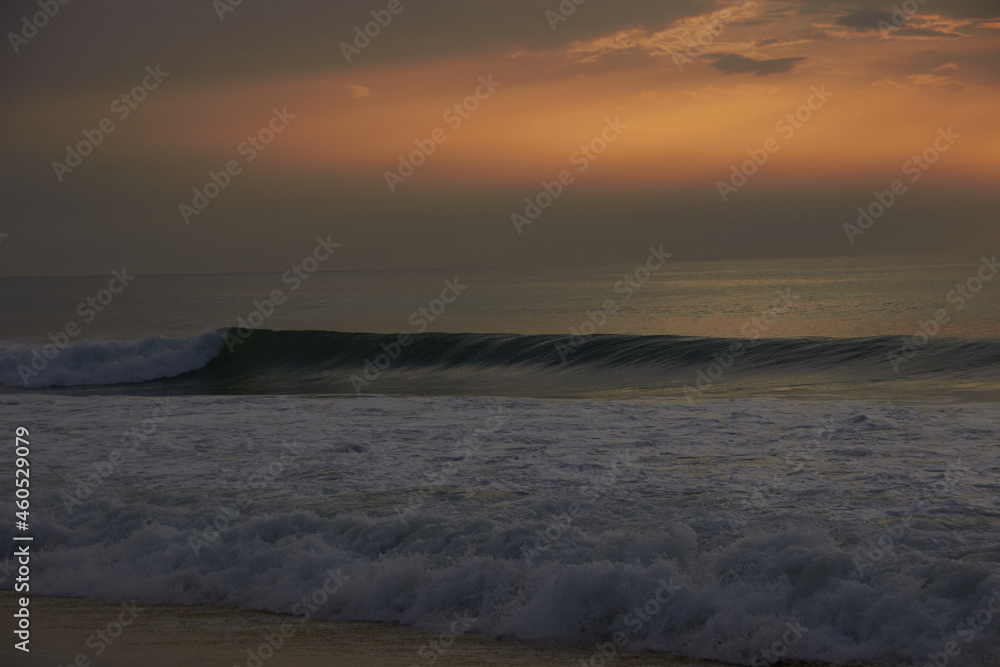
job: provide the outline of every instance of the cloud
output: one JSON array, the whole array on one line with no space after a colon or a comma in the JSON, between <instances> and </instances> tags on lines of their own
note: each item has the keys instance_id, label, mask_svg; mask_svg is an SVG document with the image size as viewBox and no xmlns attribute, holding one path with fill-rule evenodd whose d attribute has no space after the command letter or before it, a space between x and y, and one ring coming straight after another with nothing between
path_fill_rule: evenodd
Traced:
<instances>
[{"instance_id":1,"label":"cloud","mask_svg":"<svg viewBox=\"0 0 1000 667\"><path fill-rule=\"evenodd\" d=\"M892 91L916 91L922 88L942 93L958 93L970 89L967 85L948 76L931 73L923 73L910 75L906 77L909 84L903 83L890 78L881 79L872 83L870 87ZM955 63L948 63L932 70L936 72L946 70L957 70L959 66Z\"/></svg>"},{"instance_id":2,"label":"cloud","mask_svg":"<svg viewBox=\"0 0 1000 667\"><path fill-rule=\"evenodd\" d=\"M837 18L834 22L838 25L859 30L880 30L880 21L888 24L894 26L892 13L877 9L855 9Z\"/></svg>"},{"instance_id":3,"label":"cloud","mask_svg":"<svg viewBox=\"0 0 1000 667\"><path fill-rule=\"evenodd\" d=\"M937 38L959 38L963 36L962 34L924 28L914 28L910 29L901 29L897 32L893 33L893 36L900 37L911 37L918 38L922 37Z\"/></svg>"},{"instance_id":4,"label":"cloud","mask_svg":"<svg viewBox=\"0 0 1000 667\"><path fill-rule=\"evenodd\" d=\"M803 57L792 57L772 59L756 60L751 58L732 53L719 55L711 65L725 74L746 73L753 73L757 76L764 76L791 72L797 62L807 59Z\"/></svg>"},{"instance_id":5,"label":"cloud","mask_svg":"<svg viewBox=\"0 0 1000 667\"><path fill-rule=\"evenodd\" d=\"M961 92L966 90L966 86L960 82L956 81L950 77L933 74L919 74L908 77L910 81L919 86L929 86L941 92Z\"/></svg>"},{"instance_id":6,"label":"cloud","mask_svg":"<svg viewBox=\"0 0 1000 667\"><path fill-rule=\"evenodd\" d=\"M368 97L371 93L371 89L367 87L359 85L348 85L347 88L353 98L358 99Z\"/></svg>"},{"instance_id":7,"label":"cloud","mask_svg":"<svg viewBox=\"0 0 1000 667\"><path fill-rule=\"evenodd\" d=\"M912 90L913 88L895 80L890 78L886 78L875 81L871 85L871 87L889 90L901 91Z\"/></svg>"},{"instance_id":8,"label":"cloud","mask_svg":"<svg viewBox=\"0 0 1000 667\"><path fill-rule=\"evenodd\" d=\"M751 25L761 14L760 4L756 2L746 2L738 5L673 21L668 27L658 30L646 25L634 26L592 39L573 42L565 51L571 60L583 63L606 63L610 57L621 55L652 57L671 57L675 54L695 51L699 54L715 51L724 53L735 49L736 45L723 46L727 31L736 24Z\"/></svg>"},{"instance_id":9,"label":"cloud","mask_svg":"<svg viewBox=\"0 0 1000 667\"><path fill-rule=\"evenodd\" d=\"M901 8L904 3L897 0L852 0L848 2L841 0L791 0L800 13L819 15L830 13L841 14L838 24L848 27L864 27L865 21L871 21L871 16L877 12L890 15L886 8L891 6L894 2ZM920 2L917 14L922 13L926 10L945 16L960 19L985 19L1000 18L1000 4L993 0L947 0L943 2ZM855 7L849 11L844 8L845 3ZM876 17L872 23L878 23Z\"/></svg>"},{"instance_id":10,"label":"cloud","mask_svg":"<svg viewBox=\"0 0 1000 667\"><path fill-rule=\"evenodd\" d=\"M974 36L976 29L981 27L983 21L976 19L951 17L941 13L918 12L911 14L899 9L897 4L893 12L870 8L856 9L832 18L832 23L817 22L812 24L813 29L829 31L829 37L845 40L864 39L878 36L882 39L939 40Z\"/></svg>"}]
</instances>

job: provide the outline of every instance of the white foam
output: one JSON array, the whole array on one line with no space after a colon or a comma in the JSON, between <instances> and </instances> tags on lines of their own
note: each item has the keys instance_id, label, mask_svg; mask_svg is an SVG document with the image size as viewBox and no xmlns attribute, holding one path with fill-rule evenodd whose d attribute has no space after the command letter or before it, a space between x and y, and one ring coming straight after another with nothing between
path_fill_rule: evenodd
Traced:
<instances>
[{"instance_id":1,"label":"white foam","mask_svg":"<svg viewBox=\"0 0 1000 667\"><path fill-rule=\"evenodd\" d=\"M219 602L282 613L296 613L296 604L321 589L333 568L350 578L317 609L316 616L342 620L395 622L446 632L458 614L477 619L471 633L569 643L606 644L622 631L626 646L748 665L798 624L808 629L786 649L787 660L924 665L951 640L961 648L960 665L996 667L1000 613L966 644L958 629L1000 586L1000 560L995 527L999 514L996 449L1000 424L996 405L899 406L853 401L829 405L758 400L719 401L704 404L418 398L181 397L163 404L152 399L22 395L0 406L0 418L31 415L39 437L52 432L33 459L38 593L185 605ZM854 560L858 548L899 523L918 498L927 502L888 552L859 571ZM125 458L68 512L65 502L85 475L97 471L115 449ZM118 437L156 414L164 417L137 447ZM0 502L0 538L13 533L13 505ZM665 604L652 605L664 581L681 587ZM648 604L657 609L641 622L633 610ZM745 518L735 531L725 513L739 511ZM576 501L582 510L551 531L558 517L570 515ZM949 465L961 457L962 472L949 480ZM208 537L195 553L191 539ZM785 458L800 451L814 458Z\"/></svg>"},{"instance_id":2,"label":"white foam","mask_svg":"<svg viewBox=\"0 0 1000 667\"><path fill-rule=\"evenodd\" d=\"M72 343L60 350L54 345L38 346L4 343L0 344L0 383L11 387L28 388L134 383L177 376L203 367L220 352L223 342L222 335L213 332L187 338L169 338L158 336L136 341L83 341Z\"/></svg>"}]
</instances>

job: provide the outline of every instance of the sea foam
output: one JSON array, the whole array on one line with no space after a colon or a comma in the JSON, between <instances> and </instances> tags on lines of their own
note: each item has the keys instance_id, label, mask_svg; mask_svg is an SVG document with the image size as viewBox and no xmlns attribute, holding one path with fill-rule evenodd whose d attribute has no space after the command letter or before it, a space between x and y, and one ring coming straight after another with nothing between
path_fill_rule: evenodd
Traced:
<instances>
[{"instance_id":1,"label":"sea foam","mask_svg":"<svg viewBox=\"0 0 1000 667\"><path fill-rule=\"evenodd\" d=\"M906 406L855 401L833 403L745 400L700 403L443 398L181 397L162 400L19 395L0 403L1 413L33 414L35 534L38 594L190 605L216 602L301 616L303 598L317 600L309 615L330 619L400 623L443 632L459 617L474 620L468 631L489 636L596 645L593 651L650 650L758 666L779 641L785 658L836 663L924 664L954 640L964 666L995 667L999 645L1000 568L996 405ZM148 438L137 444L117 438L154 414L167 415ZM13 534L13 505L1 503L0 536ZM319 593L333 571L344 580L334 593Z\"/></svg>"}]
</instances>

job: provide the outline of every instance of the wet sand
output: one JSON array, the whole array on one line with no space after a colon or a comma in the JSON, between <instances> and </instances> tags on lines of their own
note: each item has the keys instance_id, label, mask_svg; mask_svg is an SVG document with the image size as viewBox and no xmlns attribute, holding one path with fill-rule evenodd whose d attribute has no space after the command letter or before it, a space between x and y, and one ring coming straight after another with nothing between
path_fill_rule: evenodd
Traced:
<instances>
[{"instance_id":1,"label":"wet sand","mask_svg":"<svg viewBox=\"0 0 1000 667\"><path fill-rule=\"evenodd\" d=\"M32 596L31 601L31 654L13 649L14 593L4 592L0 593L4 642L0 649L0 663L6 666L37 665L67 667L74 664L110 667L274 666L309 667L316 666L431 667L579 665L594 656L594 646L552 646L463 635L453 638L394 625L365 623L302 622L299 618L214 605L197 607L139 606L134 612L117 603ZM605 664L628 666L717 667L720 663L683 659L648 652L639 654L621 654ZM114 639L120 622L128 623ZM269 651L268 636L278 648Z\"/></svg>"}]
</instances>

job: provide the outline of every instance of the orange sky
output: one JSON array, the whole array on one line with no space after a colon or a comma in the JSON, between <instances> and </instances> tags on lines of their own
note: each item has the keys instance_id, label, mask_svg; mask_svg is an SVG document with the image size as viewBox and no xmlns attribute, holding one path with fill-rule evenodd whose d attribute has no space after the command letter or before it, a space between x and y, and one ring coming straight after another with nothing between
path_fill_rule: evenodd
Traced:
<instances>
[{"instance_id":1,"label":"orange sky","mask_svg":"<svg viewBox=\"0 0 1000 667\"><path fill-rule=\"evenodd\" d=\"M486 187L525 183L548 177L568 166L572 152L598 135L606 118L618 118L630 128L600 159L587 178L592 186L640 187L646 185L708 186L771 136L780 141L781 150L760 173L760 182L813 182L891 176L907 158L931 144L938 128L951 126L966 139L935 168L936 179L986 184L997 181L1000 129L995 120L1000 88L972 65L961 65L1000 48L1000 23L949 20L925 11L910 22L948 28L950 37L909 37L838 29L823 18L808 23L797 13L760 26L754 22L785 4L765 0L737 5L730 22L698 55L684 40L705 37L725 9L678 21L662 30L631 29L553 49L510 49L505 52L458 56L253 79L227 85L186 86L170 82L157 92L157 106L122 124L131 139L108 147L107 152L155 160L163 154L223 160L247 134L259 128L269 115L269 101L300 116L267 158L294 168L377 178L439 127L449 136L420 169L413 186L461 182ZM804 57L791 72L761 76L721 73L711 62L720 53L758 60ZM503 85L455 130L443 113L475 91L478 77L492 74ZM834 94L793 136L775 125L806 102L814 85ZM85 100L98 112L109 94L102 90L58 104L58 112L33 124L50 137L53 123L66 124ZM823 39L793 36L806 30L827 31ZM690 59L679 72L673 58L676 52ZM788 42L759 47L763 40L782 38Z\"/></svg>"},{"instance_id":2,"label":"orange sky","mask_svg":"<svg viewBox=\"0 0 1000 667\"><path fill-rule=\"evenodd\" d=\"M495 38L468 44L471 15L442 14L431 24L434 9L408 9L347 66L339 47L368 14L342 8L317 57L301 32L266 42L251 40L240 21L268 24L250 11L225 18L202 48L241 48L242 58L201 58L197 50L163 54L163 67L174 72L108 139L59 193L107 187L106 170L157 184L158 196L182 202L186 194L237 155L237 145L266 125L274 107L298 116L234 186L247 204L263 191L250 182L336 184L359 193L353 205L377 217L411 198L455 190L507 196L514 205L568 168L586 193L683 193L718 198L719 182L772 139L778 148L732 199L751 193L852 188L863 192L886 188L912 156L932 146L942 127L962 136L924 175L921 192L945 196L957 188L991 197L1000 176L1000 128L994 118L1000 103L1000 20L987 3L925 4L898 29L883 34L877 21L890 16L880 4L762 0L738 3L686 0L672 13L657 5L655 20L624 19L613 25L601 9L585 5L552 32L538 4ZM24 92L5 101L8 137L17 155L29 155L41 183L71 143L109 114L109 103L153 60L119 58L108 66L126 74L44 86L24 72ZM387 174L436 130L448 138L390 193ZM599 136L609 118L628 128L582 173L578 150ZM502 84L458 125L447 111L476 91L480 77L491 77ZM812 110L804 106L817 89L832 95ZM247 64L259 52L274 59L267 67ZM847 213L864 202L844 200ZM783 119L799 110L794 127Z\"/></svg>"}]
</instances>

